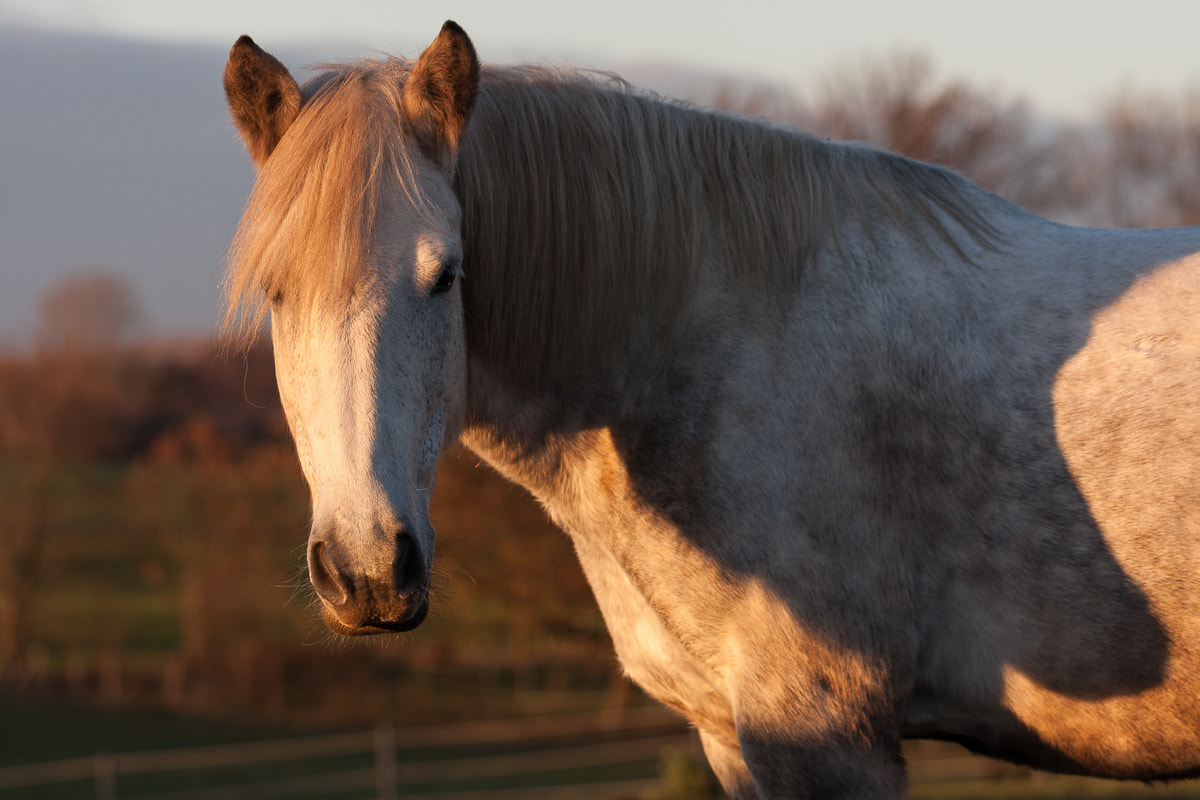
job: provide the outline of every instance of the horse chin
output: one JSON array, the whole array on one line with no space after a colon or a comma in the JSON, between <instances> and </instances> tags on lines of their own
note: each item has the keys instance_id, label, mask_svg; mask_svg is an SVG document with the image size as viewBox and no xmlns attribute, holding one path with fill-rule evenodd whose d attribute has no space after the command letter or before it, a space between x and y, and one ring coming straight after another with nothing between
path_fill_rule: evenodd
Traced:
<instances>
[{"instance_id":1,"label":"horse chin","mask_svg":"<svg viewBox=\"0 0 1200 800\"><path fill-rule=\"evenodd\" d=\"M421 625L427 616L429 608L428 599L422 601L411 616L404 620L396 622L373 620L356 625L350 625L342 621L329 605L322 604L321 609L322 620L330 631L341 636L369 636L411 631Z\"/></svg>"}]
</instances>

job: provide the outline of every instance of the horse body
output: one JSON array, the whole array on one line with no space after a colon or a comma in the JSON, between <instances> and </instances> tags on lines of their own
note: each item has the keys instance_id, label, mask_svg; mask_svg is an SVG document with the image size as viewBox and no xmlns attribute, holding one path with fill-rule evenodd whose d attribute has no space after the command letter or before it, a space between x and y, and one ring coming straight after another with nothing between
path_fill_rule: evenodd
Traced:
<instances>
[{"instance_id":1,"label":"horse body","mask_svg":"<svg viewBox=\"0 0 1200 800\"><path fill-rule=\"evenodd\" d=\"M972 286L914 245L893 263L864 264L857 284L846 286L847 259L818 261L780 331L758 336L737 319L721 330L706 316L689 370L679 364L659 408L593 421L586 431L562 431L551 423L513 432L514 408L490 420L486 408L506 392L502 383L483 382L464 441L503 473L531 488L573 538L628 674L656 698L680 710L702 730L711 753L737 755L754 725L767 740L790 742L785 760L798 769L810 741L950 738L983 752L1049 769L1124 777L1181 774L1195 770L1198 664L1190 647L1200 615L1194 590L1197 521L1191 477L1200 431L1185 412L1200 369L1194 313L1200 232L1115 234L1070 230L1000 207L1003 240L1023 243L1029 252L977 253ZM1135 323L1121 335L1096 335L1092 320L1106 308ZM1117 455L1111 426L1139 425ZM1096 380L1115 359L1125 386ZM515 433L517 441L545 443L533 452L504 446ZM1160 464L1173 474L1145 478L1145 464ZM832 768L819 763L810 772L829 781ZM888 751L879 770L900 769ZM828 687L816 698L797 687Z\"/></svg>"},{"instance_id":2,"label":"horse body","mask_svg":"<svg viewBox=\"0 0 1200 800\"><path fill-rule=\"evenodd\" d=\"M261 174L235 249L235 294L263 285L270 299L281 392L315 502L309 566L329 626L342 634L413 628L425 616L433 543L427 505L435 453L456 435L506 476L530 489L573 540L627 673L695 724L721 781L734 797L900 797L906 784L898 742L908 736L955 739L981 751L1056 770L1141 778L1193 775L1200 767L1200 666L1197 662L1200 422L1194 390L1200 380L1200 231L1089 231L1050 224L933 167L753 123L664 105L615 87L517 70L479 72L468 39L450 23L420 60L324 77L301 92L276 62L251 44L235 45L226 79L231 105ZM370 139L381 119L395 121L396 149L351 149L368 168L342 180L302 151L338 162L332 141ZM329 218L340 233L325 249L312 243L313 221ZM375 99L338 113L335 98L367 86Z\"/></svg>"}]
</instances>

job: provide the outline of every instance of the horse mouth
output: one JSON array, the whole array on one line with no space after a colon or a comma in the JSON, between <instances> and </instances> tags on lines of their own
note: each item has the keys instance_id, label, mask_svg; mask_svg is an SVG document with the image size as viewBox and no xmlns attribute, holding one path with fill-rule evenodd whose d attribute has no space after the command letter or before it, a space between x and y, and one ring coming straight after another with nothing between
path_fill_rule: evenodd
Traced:
<instances>
[{"instance_id":1,"label":"horse mouth","mask_svg":"<svg viewBox=\"0 0 1200 800\"><path fill-rule=\"evenodd\" d=\"M321 603L321 617L328 629L334 633L343 636L369 636L411 631L421 625L427 616L429 608L428 598L424 598L415 608L412 614L406 618L398 621L374 619L366 619L355 625L348 624L338 617L336 611L326 603Z\"/></svg>"}]
</instances>

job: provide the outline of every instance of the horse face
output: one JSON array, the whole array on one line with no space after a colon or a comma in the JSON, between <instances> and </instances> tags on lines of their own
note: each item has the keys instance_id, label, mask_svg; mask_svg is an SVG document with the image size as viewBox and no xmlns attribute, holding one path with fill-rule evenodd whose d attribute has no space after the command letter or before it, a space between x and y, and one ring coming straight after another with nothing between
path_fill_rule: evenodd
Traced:
<instances>
[{"instance_id":1,"label":"horse face","mask_svg":"<svg viewBox=\"0 0 1200 800\"><path fill-rule=\"evenodd\" d=\"M434 539L428 508L439 452L460 430L466 390L465 338L462 321L460 211L450 184L458 142L473 104L479 69L468 38L449 22L413 66L404 85L395 133L405 164L403 185L387 185L371 210L372 224L361 243L360 268L351 271L353 287L335 299L267 285L279 391L313 500L313 521L307 555L310 578L329 629L347 635L409 630L422 622L427 612ZM283 66L244 38L234 47L226 73L226 89L234 118L259 169L273 169L270 159L300 113L299 94Z\"/></svg>"},{"instance_id":2,"label":"horse face","mask_svg":"<svg viewBox=\"0 0 1200 800\"><path fill-rule=\"evenodd\" d=\"M308 545L308 568L327 625L337 633L350 634L409 629L421 623L426 613L434 539L428 508L439 453L458 433L465 394L465 353L461 295L457 285L462 256L456 226L457 208L441 174L429 174L429 185L443 202L445 224L434 228L414 225L401 214L377 233L372 251L382 262L371 269L372 278L357 285L353 300L334 311L290 309L286 296L272 307L272 333L279 390L313 499L313 522Z\"/></svg>"}]
</instances>

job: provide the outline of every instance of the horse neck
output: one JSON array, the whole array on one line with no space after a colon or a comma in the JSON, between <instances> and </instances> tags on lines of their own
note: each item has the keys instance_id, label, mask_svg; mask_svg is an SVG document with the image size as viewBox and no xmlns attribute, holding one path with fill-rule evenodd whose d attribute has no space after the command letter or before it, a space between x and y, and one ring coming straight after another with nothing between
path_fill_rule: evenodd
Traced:
<instances>
[{"instance_id":1,"label":"horse neck","mask_svg":"<svg viewBox=\"0 0 1200 800\"><path fill-rule=\"evenodd\" d=\"M816 254L888 226L943 250L989 229L964 182L939 170L870 151L834 146L770 126L687 110L584 84L488 85L486 80L459 159L457 188L464 212L464 303L470 370L468 444L527 487L557 472L570 452L604 447L587 439L599 432L638 431L714 381L724 343L738 337L737 327L772 326ZM891 239L883 234L860 245L869 251Z\"/></svg>"},{"instance_id":2,"label":"horse neck","mask_svg":"<svg viewBox=\"0 0 1200 800\"><path fill-rule=\"evenodd\" d=\"M659 110L652 102L578 82L484 85L459 161L456 186L463 207L466 329L475 386L489 386L485 397L474 391L479 419L512 418L513 405L522 409L517 418L556 418L556 424L595 425L653 392L655 376L673 357L674 345L690 316L701 269L703 207L659 191L658 186L672 183L645 140ZM493 395L504 397L505 414L488 413L498 403Z\"/></svg>"}]
</instances>

